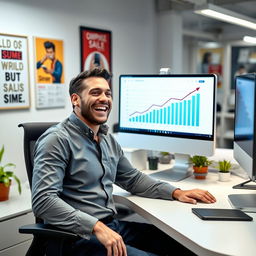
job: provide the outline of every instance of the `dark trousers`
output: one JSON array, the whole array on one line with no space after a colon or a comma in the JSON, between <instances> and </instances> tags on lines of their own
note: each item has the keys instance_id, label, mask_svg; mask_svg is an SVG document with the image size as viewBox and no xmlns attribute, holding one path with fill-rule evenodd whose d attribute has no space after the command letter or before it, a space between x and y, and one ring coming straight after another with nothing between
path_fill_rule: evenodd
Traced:
<instances>
[{"instance_id":1,"label":"dark trousers","mask_svg":"<svg viewBox=\"0 0 256 256\"><path fill-rule=\"evenodd\" d=\"M195 255L190 251L161 231L154 226L149 224L143 223L130 222L117 220L114 220L106 225L121 235L126 246L128 256L147 256L174 255L174 251L176 255ZM99 242L96 236L92 236L90 240L82 239L77 242L74 247L74 252L71 254L74 256L107 256L107 251L103 245Z\"/></svg>"}]
</instances>

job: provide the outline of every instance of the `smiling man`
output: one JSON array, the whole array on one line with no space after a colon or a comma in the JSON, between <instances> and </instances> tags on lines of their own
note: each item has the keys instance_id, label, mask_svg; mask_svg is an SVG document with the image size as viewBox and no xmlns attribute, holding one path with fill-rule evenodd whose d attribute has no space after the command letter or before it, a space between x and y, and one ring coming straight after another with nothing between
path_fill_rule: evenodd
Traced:
<instances>
[{"instance_id":1,"label":"smiling man","mask_svg":"<svg viewBox=\"0 0 256 256\"><path fill-rule=\"evenodd\" d=\"M215 198L208 192L200 189L182 190L168 184L153 179L134 168L126 158L120 146L108 131L106 124L112 105L112 97L109 83L111 76L105 69L96 68L90 71L83 72L71 80L69 89L73 110L72 114L65 120L57 125L48 129L37 141L35 149L34 166L32 186L32 202L33 210L36 216L57 227L74 232L81 237L69 254L73 256L142 256L171 255L174 251L181 255L192 255L192 253L152 225L141 223L122 221L115 218L116 210L113 198L113 183L132 193L141 196L171 200L177 200L189 203L195 203L199 200L209 204L215 202Z\"/></svg>"}]
</instances>

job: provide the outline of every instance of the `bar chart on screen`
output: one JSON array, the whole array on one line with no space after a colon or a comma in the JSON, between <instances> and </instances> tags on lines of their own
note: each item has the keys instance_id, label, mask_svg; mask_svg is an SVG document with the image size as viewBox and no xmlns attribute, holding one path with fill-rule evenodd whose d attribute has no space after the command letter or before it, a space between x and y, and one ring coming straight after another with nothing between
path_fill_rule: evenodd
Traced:
<instances>
[{"instance_id":1,"label":"bar chart on screen","mask_svg":"<svg viewBox=\"0 0 256 256\"><path fill-rule=\"evenodd\" d=\"M209 134L212 128L212 116L205 114L206 113L213 113L214 109L212 108L213 104L211 95L213 90L212 80L206 78L202 79L195 77L183 78L185 77L174 77L170 78L166 77L155 79L151 77L150 79L144 77L140 77L135 80L130 80L128 76L123 82L121 95L123 104L120 106L122 110L121 120L123 127L132 127L135 129L141 129L176 132L187 132L189 133L198 132L198 128L204 134Z\"/></svg>"},{"instance_id":2,"label":"bar chart on screen","mask_svg":"<svg viewBox=\"0 0 256 256\"><path fill-rule=\"evenodd\" d=\"M176 125L195 126L199 126L200 122L200 93L198 93L200 87L197 87L196 89L181 98L170 98L161 105L153 104L148 108L142 112L138 111L133 112L130 116L129 121L131 122L150 123L163 124Z\"/></svg>"}]
</instances>

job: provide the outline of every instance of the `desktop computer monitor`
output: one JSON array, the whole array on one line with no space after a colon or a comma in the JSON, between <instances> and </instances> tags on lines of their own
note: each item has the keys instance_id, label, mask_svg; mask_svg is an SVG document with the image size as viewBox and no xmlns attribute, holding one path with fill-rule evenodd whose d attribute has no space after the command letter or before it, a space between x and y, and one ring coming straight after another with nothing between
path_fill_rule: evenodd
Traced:
<instances>
[{"instance_id":1,"label":"desktop computer monitor","mask_svg":"<svg viewBox=\"0 0 256 256\"><path fill-rule=\"evenodd\" d=\"M117 138L122 147L127 147L158 151L166 151L175 154L175 167L171 170L162 173L164 179L173 180L180 180L190 175L189 168L189 155L202 155L209 156L214 154L215 144L215 126L216 104L215 94L216 88L216 76L213 74L185 74L179 75L170 74L166 75L121 75L119 79L119 121L118 134ZM161 175L158 171L157 175Z\"/></svg>"},{"instance_id":2,"label":"desktop computer monitor","mask_svg":"<svg viewBox=\"0 0 256 256\"><path fill-rule=\"evenodd\" d=\"M256 189L256 118L256 74L247 74L245 75L237 76L235 80L235 112L234 135L234 157L243 169L245 170L249 177L249 180L235 186L232 188L239 189ZM248 211L256 212L256 193L250 194L238 194L228 195L232 205L236 208L242 209Z\"/></svg>"}]
</instances>

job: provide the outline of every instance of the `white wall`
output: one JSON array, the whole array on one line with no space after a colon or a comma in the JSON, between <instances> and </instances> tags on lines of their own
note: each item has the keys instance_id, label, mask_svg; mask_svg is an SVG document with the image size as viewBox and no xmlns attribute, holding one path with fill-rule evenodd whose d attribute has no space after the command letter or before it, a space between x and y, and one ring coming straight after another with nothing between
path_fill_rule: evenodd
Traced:
<instances>
[{"instance_id":1,"label":"white wall","mask_svg":"<svg viewBox=\"0 0 256 256\"><path fill-rule=\"evenodd\" d=\"M31 121L60 121L67 117L71 111L68 93L68 84L71 78L80 72L80 51L79 28L80 25L110 30L112 31L112 63L114 94L114 107L111 115L109 121L110 126L117 121L118 89L118 78L120 74L131 73L148 73L157 72L155 63L156 53L156 46L155 25L156 21L154 9L154 0L66 0L0 0L0 8L1 12L0 23L0 33L4 33L28 36L29 44L31 107L27 110L0 110L0 147L5 144L5 151L4 162L12 162L16 164L16 173L24 182L26 178L25 166L23 156L23 130L17 127L19 123ZM60 39L64 40L65 76L66 92L66 107L57 109L39 110L35 110L34 75L34 67L33 36Z\"/></svg>"}]
</instances>

